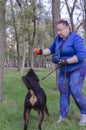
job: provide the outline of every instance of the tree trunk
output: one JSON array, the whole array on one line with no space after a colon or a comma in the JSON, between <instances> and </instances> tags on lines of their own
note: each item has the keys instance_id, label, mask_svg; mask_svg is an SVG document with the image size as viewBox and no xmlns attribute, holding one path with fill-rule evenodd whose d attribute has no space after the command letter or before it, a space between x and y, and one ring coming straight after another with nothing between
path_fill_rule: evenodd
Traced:
<instances>
[{"instance_id":1,"label":"tree trunk","mask_svg":"<svg viewBox=\"0 0 86 130\"><path fill-rule=\"evenodd\" d=\"M56 25L58 20L59 22L60 18L60 0L52 0L52 10L53 24L53 28L54 36L55 38L57 34ZM58 69L56 72L56 88L54 89L58 88L58 81L57 83L58 75Z\"/></svg>"},{"instance_id":2,"label":"tree trunk","mask_svg":"<svg viewBox=\"0 0 86 130\"><path fill-rule=\"evenodd\" d=\"M68 4L68 0L65 0L65 2L69 16L71 25L71 30L74 31L75 31L74 22L73 16L75 7L76 7L77 0L74 0L72 8L70 8Z\"/></svg>"},{"instance_id":3,"label":"tree trunk","mask_svg":"<svg viewBox=\"0 0 86 130\"><path fill-rule=\"evenodd\" d=\"M35 0L32 2L33 6L33 14L34 14L32 19L33 25L33 37L31 46L32 46L31 61L31 66L33 69L34 65L34 55L33 50L35 41L36 31L36 1Z\"/></svg>"},{"instance_id":4,"label":"tree trunk","mask_svg":"<svg viewBox=\"0 0 86 130\"><path fill-rule=\"evenodd\" d=\"M2 91L3 78L4 64L4 59L5 45L5 4L6 0L0 0L0 100L1 102L3 98Z\"/></svg>"},{"instance_id":5,"label":"tree trunk","mask_svg":"<svg viewBox=\"0 0 86 130\"><path fill-rule=\"evenodd\" d=\"M17 62L18 66L18 68L17 66L18 71L20 71L20 64L19 59L20 61L19 48L19 42L18 38L17 27L16 26L14 13L13 6L13 2L14 1L10 0L11 6L12 17L13 21L13 25L15 32L15 37L17 44L17 60L18 64Z\"/></svg>"},{"instance_id":6,"label":"tree trunk","mask_svg":"<svg viewBox=\"0 0 86 130\"><path fill-rule=\"evenodd\" d=\"M85 45L86 43L86 0L84 0L84 26L85 34L84 32L85 36L84 35L85 38Z\"/></svg>"},{"instance_id":7,"label":"tree trunk","mask_svg":"<svg viewBox=\"0 0 86 130\"><path fill-rule=\"evenodd\" d=\"M53 21L53 25L54 37L58 34L57 33L56 27L57 21L61 20L60 19L60 0L52 0L52 13Z\"/></svg>"}]
</instances>

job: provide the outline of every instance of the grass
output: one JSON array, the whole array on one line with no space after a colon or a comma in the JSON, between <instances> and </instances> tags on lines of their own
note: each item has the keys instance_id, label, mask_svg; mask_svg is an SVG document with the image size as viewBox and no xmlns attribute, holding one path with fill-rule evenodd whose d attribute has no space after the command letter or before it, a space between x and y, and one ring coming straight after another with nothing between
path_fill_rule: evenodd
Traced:
<instances>
[{"instance_id":1,"label":"grass","mask_svg":"<svg viewBox=\"0 0 86 130\"><path fill-rule=\"evenodd\" d=\"M4 79L3 88L3 102L0 102L0 130L23 130L23 107L25 96L27 92L27 88L26 88L21 80L21 76L19 72L18 73L16 69L5 69ZM47 104L51 119L52 120L48 121L47 120L45 115L44 121L42 126L42 130L85 130L86 128L86 127L82 127L78 126L78 122L80 118L80 114L78 109L75 104L72 98L71 99L71 103L70 108L74 110L74 114L71 114L71 112L68 116L68 119L59 124L56 123L57 118L59 115L59 92L53 89L56 87L55 72L48 77L44 80L42 80L40 81L41 87L45 90L47 97ZM37 130L38 122L38 115L36 111L32 110L29 123L28 130ZM40 79L49 73L49 70L43 69L37 69L35 70ZM85 96L86 94L86 87L84 82L84 86L83 91ZM23 74L23 75L26 74L27 70L25 70Z\"/></svg>"}]
</instances>

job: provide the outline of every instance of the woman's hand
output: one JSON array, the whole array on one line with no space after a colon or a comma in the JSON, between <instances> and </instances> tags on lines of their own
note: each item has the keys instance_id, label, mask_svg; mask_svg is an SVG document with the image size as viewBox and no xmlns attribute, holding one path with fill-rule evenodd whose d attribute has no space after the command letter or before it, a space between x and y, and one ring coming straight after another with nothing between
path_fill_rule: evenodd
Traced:
<instances>
[{"instance_id":1,"label":"woman's hand","mask_svg":"<svg viewBox=\"0 0 86 130\"><path fill-rule=\"evenodd\" d=\"M66 66L68 64L67 60L63 59L65 60L59 59L58 65L62 66Z\"/></svg>"}]
</instances>

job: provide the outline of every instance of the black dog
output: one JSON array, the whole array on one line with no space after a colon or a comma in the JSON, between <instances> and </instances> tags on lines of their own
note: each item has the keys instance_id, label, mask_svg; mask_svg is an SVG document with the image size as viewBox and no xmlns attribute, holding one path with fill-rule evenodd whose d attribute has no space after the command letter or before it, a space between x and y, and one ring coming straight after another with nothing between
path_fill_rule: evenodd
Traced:
<instances>
[{"instance_id":1,"label":"black dog","mask_svg":"<svg viewBox=\"0 0 86 130\"><path fill-rule=\"evenodd\" d=\"M29 90L26 96L24 106L24 130L27 130L27 127L29 119L30 112L32 108L35 110L37 110L39 115L39 119L38 130L42 130L41 129L42 122L44 118L44 111L46 114L49 121L50 118L46 104L46 96L44 91L40 86L38 77L35 73L33 69L30 69L26 75L22 77L22 79L28 90Z\"/></svg>"}]
</instances>

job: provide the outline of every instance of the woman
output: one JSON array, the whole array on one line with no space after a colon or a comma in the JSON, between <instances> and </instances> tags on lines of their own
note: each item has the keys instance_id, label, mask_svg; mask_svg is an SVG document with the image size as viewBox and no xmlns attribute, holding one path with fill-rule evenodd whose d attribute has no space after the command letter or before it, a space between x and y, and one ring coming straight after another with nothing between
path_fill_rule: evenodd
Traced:
<instances>
[{"instance_id":1,"label":"woman","mask_svg":"<svg viewBox=\"0 0 86 130\"><path fill-rule=\"evenodd\" d=\"M58 120L57 119L57 123L59 123L67 117L67 115L70 103L70 96L71 94L76 104L79 109L81 114L81 118L79 124L80 125L86 125L86 98L83 96L82 91L83 83L85 78L85 74L86 64L84 60L86 57L86 51L83 40L80 36L73 32L71 32L70 27L67 21L63 20L60 20L57 24L56 29L57 27L57 32L58 34L54 40L54 41L50 47L46 49L42 50L37 48L34 50L35 54L43 54L41 55L55 54L53 58L53 62L59 64L60 68L60 70L58 78L58 85L60 93L60 116ZM66 71L66 75L65 73Z\"/></svg>"}]
</instances>

